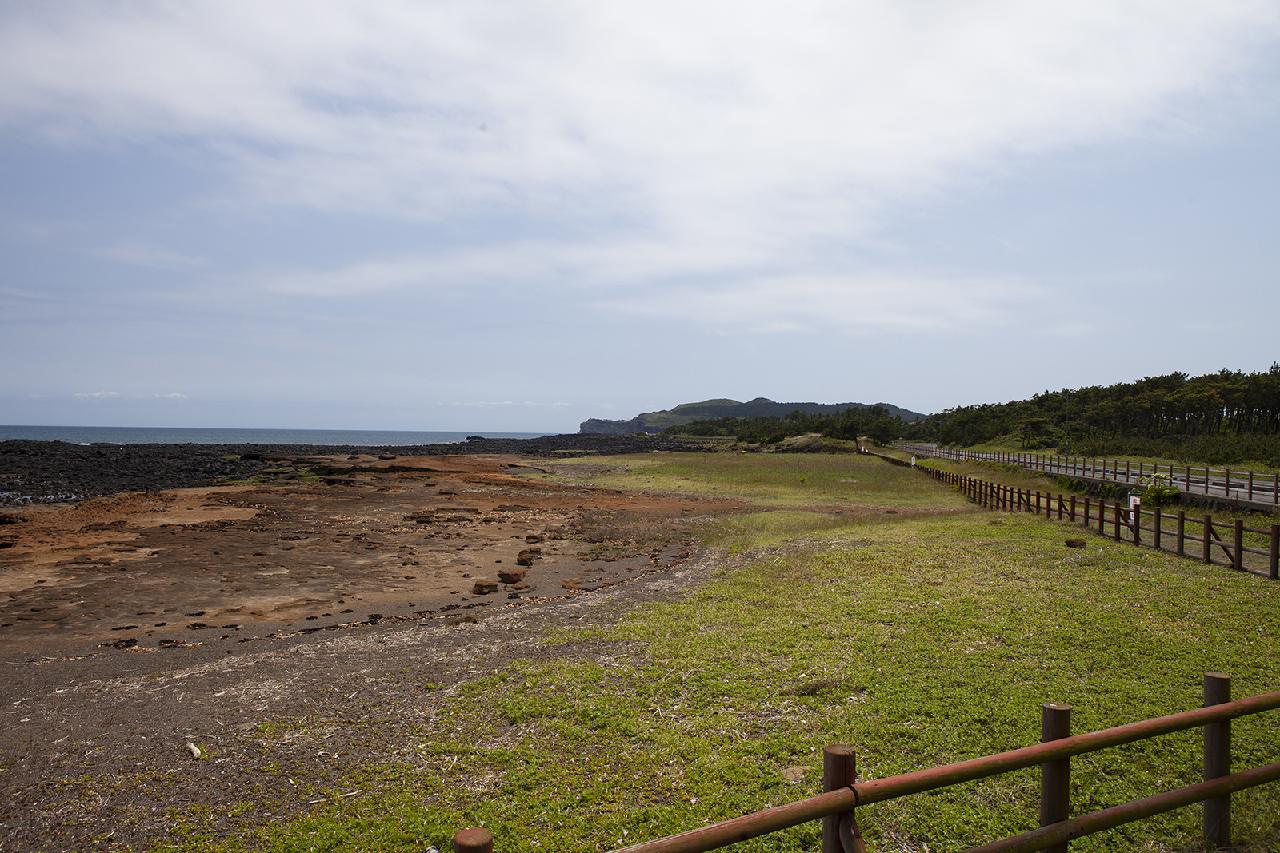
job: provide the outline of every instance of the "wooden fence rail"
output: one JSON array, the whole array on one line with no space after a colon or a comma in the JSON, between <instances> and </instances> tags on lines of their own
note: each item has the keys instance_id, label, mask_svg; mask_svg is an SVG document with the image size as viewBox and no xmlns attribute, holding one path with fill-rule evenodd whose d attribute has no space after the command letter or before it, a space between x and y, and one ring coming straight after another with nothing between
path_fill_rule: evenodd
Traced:
<instances>
[{"instance_id":1,"label":"wooden fence rail","mask_svg":"<svg viewBox=\"0 0 1280 853\"><path fill-rule=\"evenodd\" d=\"M1230 752L1230 720L1280 708L1280 690L1231 702L1229 675L1208 672L1203 679L1203 707L1079 735L1070 735L1070 706L1050 703L1041 706L1041 743L974 759L870 781L858 782L854 749L845 745L828 746L824 751L822 794L671 836L630 846L614 853L702 853L813 821L822 821L822 853L864 853L866 849L854 812L874 804L1039 765L1041 785L1038 829L969 849L966 853L984 853L1049 850L1066 851L1071 840L1196 803L1203 803L1202 833L1206 847L1219 850L1231 844L1230 793L1280 779L1280 762L1232 774ZM1078 816L1070 817L1070 757L1193 728L1203 729L1203 782ZM493 835L482 828L460 830L453 838L454 853L494 853Z\"/></svg>"},{"instance_id":2,"label":"wooden fence rail","mask_svg":"<svg viewBox=\"0 0 1280 853\"><path fill-rule=\"evenodd\" d=\"M920 457L941 458L957 461L984 461L1015 465L1038 472L1138 487L1154 476L1167 477L1172 485L1185 493L1262 506L1280 507L1280 473L1265 474L1249 470L1213 469L1209 467L1140 462L1135 464L1129 460L1089 458L1048 454L1005 452L981 452L918 444L900 444L900 449Z\"/></svg>"},{"instance_id":3,"label":"wooden fence rail","mask_svg":"<svg viewBox=\"0 0 1280 853\"><path fill-rule=\"evenodd\" d=\"M1029 512L1049 518L1080 525L1085 529L1110 538L1244 571L1265 574L1274 581L1280 579L1280 524L1273 523L1267 528L1246 526L1242 520L1215 522L1210 514L1192 517L1180 508L1176 513L1157 507L1150 510L1104 499L1049 493L1007 485L922 465L915 469L957 489L975 504L997 511ZM901 460L871 451L864 451L899 464L904 464Z\"/></svg>"}]
</instances>

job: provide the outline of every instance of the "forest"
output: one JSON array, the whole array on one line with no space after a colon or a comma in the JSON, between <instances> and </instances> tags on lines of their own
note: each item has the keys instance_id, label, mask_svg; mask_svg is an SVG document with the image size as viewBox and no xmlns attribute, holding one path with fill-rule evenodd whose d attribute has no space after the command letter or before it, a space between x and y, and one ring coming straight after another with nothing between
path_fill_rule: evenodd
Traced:
<instances>
[{"instance_id":1,"label":"forest","mask_svg":"<svg viewBox=\"0 0 1280 853\"><path fill-rule=\"evenodd\" d=\"M742 441L771 443L793 435L817 432L837 439L868 435L882 444L900 438L957 446L993 443L1091 456L1114 454L1141 455L1217 464L1229 464L1249 460L1280 466L1280 363L1273 363L1268 371L1250 373L1226 370L1195 377L1179 372L1122 383L1040 393L1027 400L955 407L907 424L880 408L829 415L805 415L796 411L783 418L731 418L701 421L674 429L684 434L730 436Z\"/></svg>"}]
</instances>

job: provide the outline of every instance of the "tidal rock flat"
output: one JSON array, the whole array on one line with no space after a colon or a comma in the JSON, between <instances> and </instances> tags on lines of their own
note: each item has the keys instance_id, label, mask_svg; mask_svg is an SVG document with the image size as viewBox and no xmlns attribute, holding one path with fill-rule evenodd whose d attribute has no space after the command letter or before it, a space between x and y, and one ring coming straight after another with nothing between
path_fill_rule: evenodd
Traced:
<instances>
[{"instance_id":1,"label":"tidal rock flat","mask_svg":"<svg viewBox=\"0 0 1280 853\"><path fill-rule=\"evenodd\" d=\"M89 849L105 845L147 849L171 830L169 812L196 802L240 801L249 793L273 802L280 813L301 814L317 800L297 796L297 780L318 788L342 784L359 760L398 761L431 713L438 693L512 661L545 655L547 631L579 627L644 601L677 595L706 570L696 556L701 526L743 507L734 501L621 492L553 480L539 458L496 455L413 456L356 454L276 458L244 483L149 492L129 492L68 503L7 507L0 516L0 662L6 674L0 741L8 793L0 823L15 849ZM303 754L289 750L297 726L317 733L318 745ZM264 772L263 748L284 750L280 772Z\"/></svg>"}]
</instances>

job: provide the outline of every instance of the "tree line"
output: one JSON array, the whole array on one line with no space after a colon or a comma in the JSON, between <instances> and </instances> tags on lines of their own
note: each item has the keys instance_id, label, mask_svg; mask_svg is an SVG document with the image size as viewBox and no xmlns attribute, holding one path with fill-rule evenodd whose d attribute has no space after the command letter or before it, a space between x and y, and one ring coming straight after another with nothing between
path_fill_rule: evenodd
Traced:
<instances>
[{"instance_id":1,"label":"tree line","mask_svg":"<svg viewBox=\"0 0 1280 853\"><path fill-rule=\"evenodd\" d=\"M1255 459L1280 466L1280 363L1273 363L1269 370L1253 373L1226 370L1195 377L1179 372L1116 384L1040 393L1027 400L956 407L907 424L880 407L828 415L808 415L795 411L785 417L726 418L707 420L672 428L669 432L708 436L730 436L746 442L774 443L792 435L819 433L834 438L854 439L864 434L883 444L901 438L966 447L990 442L1014 443L1026 449L1054 449L1063 453L1093 456L1112 454L1148 455L1219 465Z\"/></svg>"},{"instance_id":2,"label":"tree line","mask_svg":"<svg viewBox=\"0 0 1280 853\"><path fill-rule=\"evenodd\" d=\"M870 436L879 443L887 444L902 435L904 422L882 406L876 405L868 408L848 409L832 414L808 413L796 410L783 417L733 417L701 420L668 428L664 433L716 437L731 437L742 442L773 444L792 436L817 433L831 438L854 440L861 436Z\"/></svg>"},{"instance_id":3,"label":"tree line","mask_svg":"<svg viewBox=\"0 0 1280 853\"><path fill-rule=\"evenodd\" d=\"M1011 439L1028 449L1055 448L1062 452L1085 455L1126 454L1162 456L1220 464L1252 459L1280 462L1280 363L1273 363L1268 371L1252 373L1226 370L1195 377L1179 372L1129 382L1041 393L1027 400L952 408L905 427L902 436L961 446Z\"/></svg>"}]
</instances>

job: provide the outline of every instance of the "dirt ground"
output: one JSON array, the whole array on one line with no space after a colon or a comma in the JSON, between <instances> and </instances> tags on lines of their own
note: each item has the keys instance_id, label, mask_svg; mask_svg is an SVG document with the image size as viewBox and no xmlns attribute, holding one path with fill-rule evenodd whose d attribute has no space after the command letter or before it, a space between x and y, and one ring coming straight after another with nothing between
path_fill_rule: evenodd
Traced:
<instances>
[{"instance_id":1,"label":"dirt ground","mask_svg":"<svg viewBox=\"0 0 1280 853\"><path fill-rule=\"evenodd\" d=\"M0 850L148 847L166 836L184 807L264 799L286 814L307 808L307 796L343 773L355 759L397 758L397 742L388 729L407 726L430 705L423 683L451 684L528 652L528 639L544 629L632 599L669 595L689 571L697 526L738 505L689 497L644 496L551 482L537 477L537 461L508 456L400 457L303 457L275 469L272 482L108 496L69 505L6 508L0 528L0 740ZM301 717L326 731L321 749L285 749L271 760L288 772L261 774L264 722ZM215 760L190 760L187 742L205 743Z\"/></svg>"}]
</instances>

